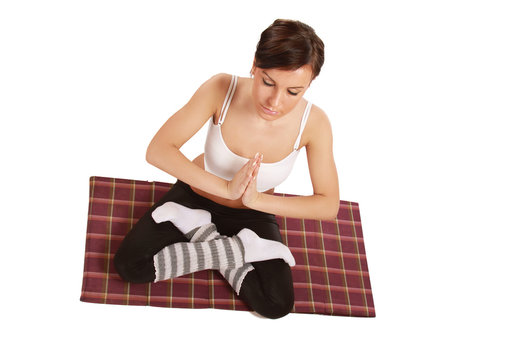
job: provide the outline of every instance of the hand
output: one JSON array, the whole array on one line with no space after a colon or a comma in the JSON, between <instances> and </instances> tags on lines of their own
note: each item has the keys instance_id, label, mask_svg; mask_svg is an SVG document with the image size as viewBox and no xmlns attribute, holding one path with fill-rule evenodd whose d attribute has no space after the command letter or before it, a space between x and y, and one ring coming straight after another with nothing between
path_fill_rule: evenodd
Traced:
<instances>
[{"instance_id":1,"label":"hand","mask_svg":"<svg viewBox=\"0 0 519 360\"><path fill-rule=\"evenodd\" d=\"M257 177L259 170L263 157L263 155L261 155L254 170L252 174L252 178L249 182L244 192L242 197L242 201L243 205L248 206L246 207L252 208L254 203L256 202L259 196L259 192L257 190Z\"/></svg>"},{"instance_id":2,"label":"hand","mask_svg":"<svg viewBox=\"0 0 519 360\"><path fill-rule=\"evenodd\" d=\"M234 200L241 198L249 183L253 176L254 169L259 165L260 159L259 153L257 153L254 158L250 159L234 176L227 184L228 198Z\"/></svg>"}]
</instances>

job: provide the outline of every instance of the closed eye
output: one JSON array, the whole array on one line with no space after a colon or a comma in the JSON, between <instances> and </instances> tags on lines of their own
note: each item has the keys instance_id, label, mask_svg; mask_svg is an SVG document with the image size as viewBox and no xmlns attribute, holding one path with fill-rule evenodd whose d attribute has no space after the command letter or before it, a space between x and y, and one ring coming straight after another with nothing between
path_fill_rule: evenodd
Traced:
<instances>
[{"instance_id":1,"label":"closed eye","mask_svg":"<svg viewBox=\"0 0 519 360\"><path fill-rule=\"evenodd\" d=\"M271 87L275 86L275 84L267 82L264 78L263 81L264 85ZM289 94L293 96L297 96L299 93L300 92L295 92L288 90L287 90Z\"/></svg>"},{"instance_id":2,"label":"closed eye","mask_svg":"<svg viewBox=\"0 0 519 360\"><path fill-rule=\"evenodd\" d=\"M269 83L264 79L263 78L263 83L267 86L271 87L275 85L276 84Z\"/></svg>"}]
</instances>

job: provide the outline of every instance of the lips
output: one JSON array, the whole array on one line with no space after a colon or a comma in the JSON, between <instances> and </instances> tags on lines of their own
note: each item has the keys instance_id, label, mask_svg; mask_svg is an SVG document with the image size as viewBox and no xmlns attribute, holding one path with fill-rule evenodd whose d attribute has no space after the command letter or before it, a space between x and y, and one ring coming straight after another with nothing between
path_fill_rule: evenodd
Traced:
<instances>
[{"instance_id":1,"label":"lips","mask_svg":"<svg viewBox=\"0 0 519 360\"><path fill-rule=\"evenodd\" d=\"M278 112L271 110L264 106L261 106L263 111L267 114L270 115L277 115L278 113Z\"/></svg>"}]
</instances>

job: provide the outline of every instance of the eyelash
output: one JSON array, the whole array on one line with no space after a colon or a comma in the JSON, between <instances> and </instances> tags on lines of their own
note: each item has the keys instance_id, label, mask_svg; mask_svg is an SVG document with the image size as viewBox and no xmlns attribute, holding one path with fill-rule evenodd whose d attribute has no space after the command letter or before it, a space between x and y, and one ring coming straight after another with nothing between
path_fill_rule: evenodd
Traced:
<instances>
[{"instance_id":1,"label":"eyelash","mask_svg":"<svg viewBox=\"0 0 519 360\"><path fill-rule=\"evenodd\" d=\"M263 78L263 82L265 85L271 87L276 85L269 83L264 79ZM295 93L288 90L288 93L293 96L296 96L300 93Z\"/></svg>"}]
</instances>

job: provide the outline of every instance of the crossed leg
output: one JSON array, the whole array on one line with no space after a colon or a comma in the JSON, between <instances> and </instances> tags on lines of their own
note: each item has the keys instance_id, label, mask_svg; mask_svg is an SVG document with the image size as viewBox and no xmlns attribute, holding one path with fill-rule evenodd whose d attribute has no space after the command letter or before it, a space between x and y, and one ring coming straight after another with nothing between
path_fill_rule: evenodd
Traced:
<instances>
[{"instance_id":1,"label":"crossed leg","mask_svg":"<svg viewBox=\"0 0 519 360\"><path fill-rule=\"evenodd\" d=\"M179 182L162 198L138 221L127 235L114 257L114 263L117 270L123 280L135 283L152 282L156 280L154 257L160 251L171 244L188 242L197 239L178 223L182 231L170 221L157 223L151 215L157 208L170 201L179 203L192 209L206 208L211 211L213 221L221 234L231 237L244 228L249 228L260 237L281 242L279 228L274 217L266 220L263 216L259 219L249 214L241 217L241 212L234 212L230 214L222 214L219 209L215 212L205 199L198 198L186 185ZM244 266L219 270L239 295L253 310L266 317L275 318L286 315L292 308L294 299L291 272L289 265L283 259L278 258L269 260L255 261L250 263L244 262Z\"/></svg>"},{"instance_id":2,"label":"crossed leg","mask_svg":"<svg viewBox=\"0 0 519 360\"><path fill-rule=\"evenodd\" d=\"M188 208L175 202L168 202L155 209L152 214L152 218L158 223L170 221L190 239L192 243L178 243L165 247L154 256L154 262L156 274L155 282L206 269L219 269L226 278L230 276L232 271L236 269L242 269L245 265L253 262L279 258L284 260L288 264L294 267L295 261L289 249L283 244L279 242L261 238L252 230L245 228L241 229L237 235L231 237L219 235L214 224L210 223L211 214L205 210ZM228 280L239 295L241 280L238 278L236 283Z\"/></svg>"}]
</instances>

